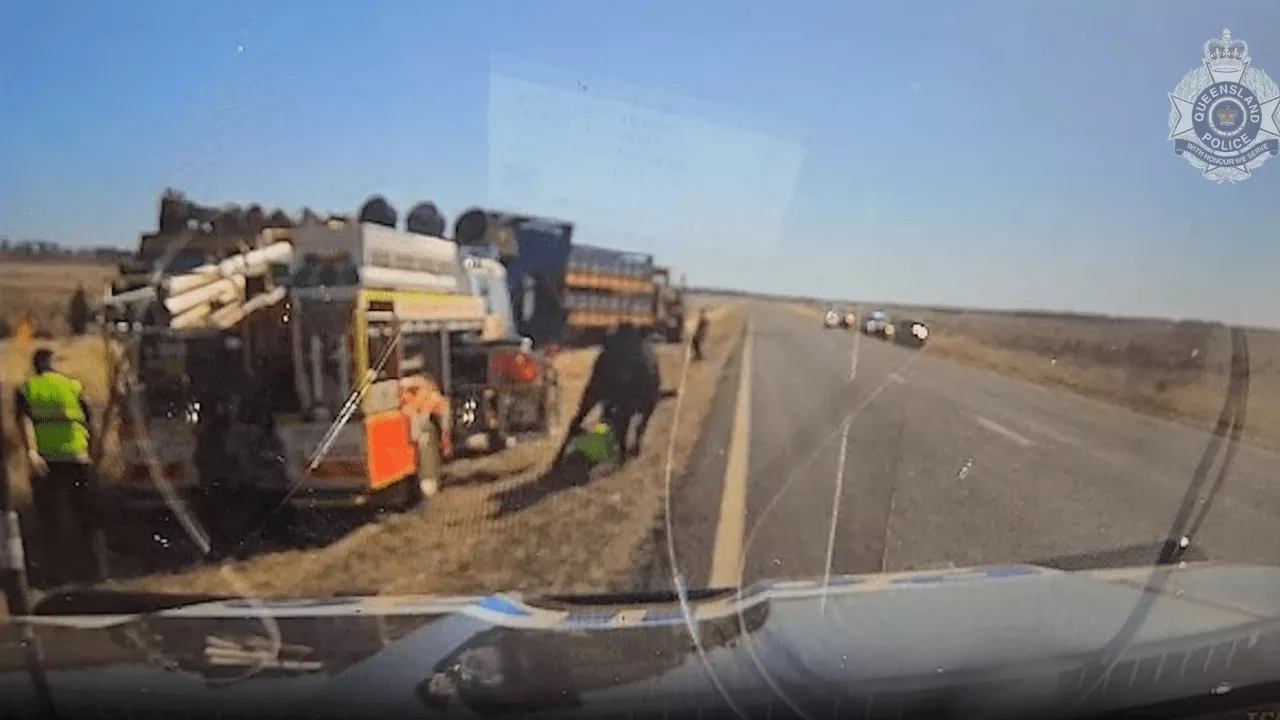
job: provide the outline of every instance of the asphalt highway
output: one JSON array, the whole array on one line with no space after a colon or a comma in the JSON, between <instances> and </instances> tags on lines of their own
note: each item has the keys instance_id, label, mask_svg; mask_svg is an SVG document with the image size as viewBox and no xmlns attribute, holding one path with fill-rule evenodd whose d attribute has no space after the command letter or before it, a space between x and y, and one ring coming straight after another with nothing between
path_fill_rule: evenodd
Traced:
<instances>
[{"instance_id":1,"label":"asphalt highway","mask_svg":"<svg viewBox=\"0 0 1280 720\"><path fill-rule=\"evenodd\" d=\"M748 333L725 373L693 465L673 493L663 558L648 580L653 587L672 586L672 562L687 587L844 574L968 566L988 563L1029 562L1067 569L1150 564L1168 535L1212 435L1211 428L1197 428L1142 415L1123 408L965 366L844 330L824 330L817 315L785 304L750 302ZM1280 564L1277 524L1280 512L1280 455L1242 444L1224 486L1194 539L1188 559Z\"/></svg>"}]
</instances>

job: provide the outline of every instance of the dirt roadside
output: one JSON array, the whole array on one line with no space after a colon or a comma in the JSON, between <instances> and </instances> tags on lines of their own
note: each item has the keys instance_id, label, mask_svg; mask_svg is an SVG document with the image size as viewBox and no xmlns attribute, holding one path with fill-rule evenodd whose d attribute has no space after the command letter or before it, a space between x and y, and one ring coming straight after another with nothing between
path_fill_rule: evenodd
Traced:
<instances>
[{"instance_id":1,"label":"dirt roadside","mask_svg":"<svg viewBox=\"0 0 1280 720\"><path fill-rule=\"evenodd\" d=\"M562 437L563 427L550 439L523 445L492 456L460 461L449 466L444 490L421 511L404 515L386 515L319 549L273 551L243 561L106 583L108 587L168 592L269 595L330 595L342 593L470 593L503 590L578 592L625 589L642 559L663 504L669 458L671 475L677 479L690 457L725 363L745 324L745 315L738 305L720 305L710 310L711 327L702 363L689 363L681 397L663 400L653 418L641 455L620 471L600 467L583 481L546 473L556 441ZM578 402L597 350L576 350L557 358L563 392L563 417L566 422ZM663 346L658 349L664 389L677 390L685 370L686 346Z\"/></svg>"}]
</instances>

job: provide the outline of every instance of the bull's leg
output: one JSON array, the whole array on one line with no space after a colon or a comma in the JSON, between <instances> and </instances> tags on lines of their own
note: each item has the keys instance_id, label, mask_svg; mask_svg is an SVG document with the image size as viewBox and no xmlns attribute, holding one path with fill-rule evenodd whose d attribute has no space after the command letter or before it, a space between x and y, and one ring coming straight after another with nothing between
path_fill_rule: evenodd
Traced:
<instances>
[{"instance_id":1,"label":"bull's leg","mask_svg":"<svg viewBox=\"0 0 1280 720\"><path fill-rule=\"evenodd\" d=\"M620 457L622 464L625 465L628 459L635 456L635 437L631 430L631 425L634 424L635 416L629 406L626 413L618 416L618 424L621 428L622 438L622 442L618 449L618 457Z\"/></svg>"},{"instance_id":2,"label":"bull's leg","mask_svg":"<svg viewBox=\"0 0 1280 720\"><path fill-rule=\"evenodd\" d=\"M626 462L627 452L627 424L627 419L631 417L623 411L621 407L611 402L604 410L604 420L609 426L609 430L613 435L613 450L617 452L619 463Z\"/></svg>"},{"instance_id":3,"label":"bull's leg","mask_svg":"<svg viewBox=\"0 0 1280 720\"><path fill-rule=\"evenodd\" d=\"M637 456L641 453L643 439L655 408L652 404L641 409L637 426L635 439L633 445L633 455Z\"/></svg>"}]
</instances>

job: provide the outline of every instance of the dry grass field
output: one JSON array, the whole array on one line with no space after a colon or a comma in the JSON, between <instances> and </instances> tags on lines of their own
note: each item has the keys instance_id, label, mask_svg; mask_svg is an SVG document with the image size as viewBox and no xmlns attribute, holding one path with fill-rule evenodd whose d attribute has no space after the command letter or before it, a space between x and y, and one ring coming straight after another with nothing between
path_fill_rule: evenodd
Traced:
<instances>
[{"instance_id":1,"label":"dry grass field","mask_svg":"<svg viewBox=\"0 0 1280 720\"><path fill-rule=\"evenodd\" d=\"M38 331L54 335L62 335L68 331L66 317L69 300L77 287L83 287L91 301L98 298L116 275L116 268L112 265L63 262L50 262L46 263L5 260L0 262L0 320L12 329L25 317L31 317Z\"/></svg>"}]
</instances>

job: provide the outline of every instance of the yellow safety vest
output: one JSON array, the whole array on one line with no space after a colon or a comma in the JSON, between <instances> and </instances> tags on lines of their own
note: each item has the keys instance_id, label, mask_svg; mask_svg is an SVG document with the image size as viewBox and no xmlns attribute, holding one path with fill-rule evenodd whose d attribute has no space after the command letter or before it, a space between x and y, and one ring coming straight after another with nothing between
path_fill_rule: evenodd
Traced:
<instances>
[{"instance_id":1,"label":"yellow safety vest","mask_svg":"<svg viewBox=\"0 0 1280 720\"><path fill-rule=\"evenodd\" d=\"M47 460L56 461L63 460L88 461L89 437L87 422L81 404L82 383L55 372L45 372L31 376L20 389L27 402L34 426L38 453Z\"/></svg>"}]
</instances>

